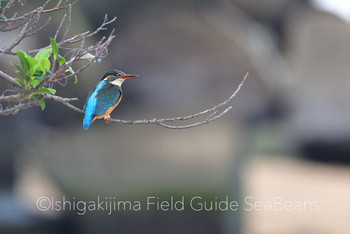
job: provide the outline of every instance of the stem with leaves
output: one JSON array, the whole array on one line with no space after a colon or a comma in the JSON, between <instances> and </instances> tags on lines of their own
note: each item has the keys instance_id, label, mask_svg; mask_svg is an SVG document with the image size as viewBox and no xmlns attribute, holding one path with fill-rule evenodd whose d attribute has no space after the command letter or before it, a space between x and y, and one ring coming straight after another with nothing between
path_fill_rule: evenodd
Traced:
<instances>
[{"instance_id":1,"label":"stem with leaves","mask_svg":"<svg viewBox=\"0 0 350 234\"><path fill-rule=\"evenodd\" d=\"M44 101L46 94L55 94L57 90L52 87L56 84L66 83L73 76L76 84L78 80L76 75L108 54L108 47L114 38L114 28L107 37L103 37L94 44L85 46L85 41L89 38L95 37L100 31L107 30L107 26L113 23L116 19L115 17L110 20L105 16L101 26L96 29L92 32L83 32L67 38L70 29L72 18L71 13L72 7L79 1L61 0L52 8L46 8L51 0L45 1L42 5L31 11L20 15L16 12L10 17L8 11L13 10L25 6L25 1L15 0L9 0L2 9L0 0L0 32L18 31L18 35L4 47L0 48L0 56L16 56L20 59L20 64L15 66L18 77L12 77L8 74L0 70L0 78L6 81L15 87L15 94L11 95L5 95L7 90L0 95L0 114L14 114L21 110L29 107L35 104L39 104L44 111L45 105ZM50 15L42 25L39 25L39 19L46 14L51 14L65 9L67 12L62 19L54 35L50 40L50 44L37 49L30 49L26 51L13 51L19 45L27 38L33 36L44 29L50 22ZM72 67L79 61L86 61L83 65L79 64L75 72ZM60 37L61 31L63 35Z\"/></svg>"},{"instance_id":2,"label":"stem with leaves","mask_svg":"<svg viewBox=\"0 0 350 234\"><path fill-rule=\"evenodd\" d=\"M39 104L44 111L45 105L44 100L51 100L60 103L69 108L79 113L84 114L83 110L69 103L78 99L76 98L66 98L55 95L56 91L53 87L54 84L60 84L67 81L70 77L75 77L75 84L77 81L77 74L79 73L108 54L108 47L114 38L114 28L107 37L103 37L95 43L86 47L85 44L86 39L96 36L101 31L107 30L107 26L113 23L117 19L114 17L109 21L106 14L103 21L97 29L92 32L87 31L67 38L70 29L72 18L71 12L72 8L79 0L61 0L52 8L46 8L48 4L52 0L47 0L44 4L29 12L20 15L16 12L12 16L8 16L8 10L25 5L25 2L20 0L9 0L2 9L0 0L0 32L6 32L19 30L17 37L6 46L0 48L0 56L17 56L20 61L21 65L15 65L16 71L20 78L15 78L0 70L0 78L15 87L15 94L5 95L6 91L0 96L0 115L4 115L15 114L19 111ZM174 129L183 129L190 128L210 123L220 118L227 113L232 107L227 104L237 95L244 83L249 73L247 73L238 87L235 91L229 98L213 107L195 114L181 117L163 118L159 118L136 120L129 120L111 119L110 121L115 123L132 124L157 124L163 127ZM24 39L32 36L43 30L50 22L50 16L42 25L38 26L40 17L45 14L50 14L62 10L67 10L67 12L63 17L54 35L50 40L50 44L41 48L24 51L13 51ZM176 123L200 118L204 116L208 116L204 120L200 120L193 123L182 125L177 125ZM71 67L79 61L86 61L75 72ZM63 35L58 39L61 31L64 26L65 21L67 21Z\"/></svg>"}]
</instances>

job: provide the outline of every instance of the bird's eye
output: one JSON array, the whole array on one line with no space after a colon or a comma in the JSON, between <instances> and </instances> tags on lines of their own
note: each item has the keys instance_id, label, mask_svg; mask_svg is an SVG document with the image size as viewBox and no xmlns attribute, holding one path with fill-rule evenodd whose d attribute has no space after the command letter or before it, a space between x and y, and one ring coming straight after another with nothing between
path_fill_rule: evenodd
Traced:
<instances>
[{"instance_id":1,"label":"bird's eye","mask_svg":"<svg viewBox=\"0 0 350 234\"><path fill-rule=\"evenodd\" d=\"M117 76L118 77L123 77L123 74L122 73L118 73Z\"/></svg>"}]
</instances>

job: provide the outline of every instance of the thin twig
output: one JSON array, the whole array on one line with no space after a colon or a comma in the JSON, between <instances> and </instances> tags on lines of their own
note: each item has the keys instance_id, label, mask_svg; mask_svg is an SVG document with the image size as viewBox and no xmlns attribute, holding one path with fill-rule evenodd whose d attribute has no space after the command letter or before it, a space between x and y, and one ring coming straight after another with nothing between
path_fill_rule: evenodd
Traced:
<instances>
[{"instance_id":1,"label":"thin twig","mask_svg":"<svg viewBox=\"0 0 350 234\"><path fill-rule=\"evenodd\" d=\"M157 122L160 126L165 127L171 129L184 129L196 127L201 125L208 124L220 118L229 111L232 107L233 106L230 106L227 108L219 114L211 118L209 118L203 121L198 122L191 124L179 126L170 125L166 124L162 121Z\"/></svg>"},{"instance_id":2,"label":"thin twig","mask_svg":"<svg viewBox=\"0 0 350 234\"><path fill-rule=\"evenodd\" d=\"M37 14L39 12L39 8L38 8L37 8L32 11L21 16L15 18L5 19L0 19L0 23L19 22L17 21L25 20L33 15ZM75 5L78 1L79 0L75 0L70 4L66 5L57 5L53 8L48 9L44 10L41 10L41 13L45 14L47 13L51 13L62 10L63 9L69 8L69 5ZM44 8L47 3L44 3L40 8ZM59 4L62 2L60 0Z\"/></svg>"},{"instance_id":3,"label":"thin twig","mask_svg":"<svg viewBox=\"0 0 350 234\"><path fill-rule=\"evenodd\" d=\"M95 31L91 33L88 31L75 35L72 37L67 39L61 40L61 41L57 43L60 48L62 48L63 45L67 44L71 44L80 42L95 35L101 31L107 29L104 27L112 23L116 20L116 17L115 17L110 20L104 20L100 27L95 30ZM34 54L43 49L51 48L49 44L48 46L37 49L31 50L27 52L30 54Z\"/></svg>"},{"instance_id":4,"label":"thin twig","mask_svg":"<svg viewBox=\"0 0 350 234\"><path fill-rule=\"evenodd\" d=\"M29 24L32 19L31 19L25 23L19 35L18 36L13 42L10 46L3 48L0 50L0 53L7 54L7 53L11 53L11 50L21 42L25 36L27 32L27 28Z\"/></svg>"},{"instance_id":5,"label":"thin twig","mask_svg":"<svg viewBox=\"0 0 350 234\"><path fill-rule=\"evenodd\" d=\"M62 39L65 39L69 32L71 24L71 14L72 6L73 5L69 4L68 13L68 21L66 29L63 36L62 35Z\"/></svg>"},{"instance_id":6,"label":"thin twig","mask_svg":"<svg viewBox=\"0 0 350 234\"><path fill-rule=\"evenodd\" d=\"M29 31L26 36L27 37L31 36L35 34L36 34L43 29L50 23L51 19L51 17L49 17L43 25L29 33Z\"/></svg>"},{"instance_id":7,"label":"thin twig","mask_svg":"<svg viewBox=\"0 0 350 234\"><path fill-rule=\"evenodd\" d=\"M6 6L2 9L1 14L3 14L8 10L13 7L16 0L11 0L5 5Z\"/></svg>"},{"instance_id":8,"label":"thin twig","mask_svg":"<svg viewBox=\"0 0 350 234\"><path fill-rule=\"evenodd\" d=\"M33 105L38 105L37 102L37 100L32 100L34 101L27 102L23 104L19 104L13 107L4 109L5 110L0 111L0 115L4 115L15 114L20 110L25 109Z\"/></svg>"},{"instance_id":9,"label":"thin twig","mask_svg":"<svg viewBox=\"0 0 350 234\"><path fill-rule=\"evenodd\" d=\"M65 14L62 19L59 26L56 31L56 32L54 36L54 40L57 40L58 35L61 29L66 17L67 17L67 14Z\"/></svg>"}]
</instances>

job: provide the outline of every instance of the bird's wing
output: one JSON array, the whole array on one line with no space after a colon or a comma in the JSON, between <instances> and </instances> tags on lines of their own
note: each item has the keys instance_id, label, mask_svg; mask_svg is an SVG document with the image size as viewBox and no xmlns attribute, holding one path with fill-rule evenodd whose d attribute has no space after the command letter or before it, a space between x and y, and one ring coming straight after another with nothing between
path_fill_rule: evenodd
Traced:
<instances>
[{"instance_id":1,"label":"bird's wing","mask_svg":"<svg viewBox=\"0 0 350 234\"><path fill-rule=\"evenodd\" d=\"M83 107L84 113L86 111L86 107L90 98L90 97L92 94L94 90L91 90L88 95L86 101L85 105Z\"/></svg>"},{"instance_id":2,"label":"bird's wing","mask_svg":"<svg viewBox=\"0 0 350 234\"><path fill-rule=\"evenodd\" d=\"M122 96L122 92L120 87L119 86L109 85L105 85L104 87L99 90L96 96L97 101L96 104L95 115L98 116L104 115L108 110L117 104Z\"/></svg>"}]
</instances>

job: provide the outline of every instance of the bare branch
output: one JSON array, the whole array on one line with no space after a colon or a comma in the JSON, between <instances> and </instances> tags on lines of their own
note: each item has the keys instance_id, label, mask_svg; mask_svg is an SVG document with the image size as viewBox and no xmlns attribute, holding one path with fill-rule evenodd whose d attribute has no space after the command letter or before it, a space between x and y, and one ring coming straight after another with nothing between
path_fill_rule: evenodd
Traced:
<instances>
[{"instance_id":1,"label":"bare branch","mask_svg":"<svg viewBox=\"0 0 350 234\"><path fill-rule=\"evenodd\" d=\"M35 34L36 34L43 29L48 25L51 19L51 17L48 18L44 24L37 28L36 27L38 23L40 18L41 12L42 11L38 10L37 14L31 17L26 20L22 29L20 33L17 37L12 43L12 44L6 47L1 48L0 50L0 54L9 54L13 55L16 53L12 52L12 50L16 46L21 43L21 42L24 38L29 37ZM10 29L3 29L6 31L10 31L15 29L19 26L17 26ZM31 26L28 25L31 23Z\"/></svg>"},{"instance_id":2,"label":"bare branch","mask_svg":"<svg viewBox=\"0 0 350 234\"><path fill-rule=\"evenodd\" d=\"M3 26L0 28L1 33L2 32L6 32L15 30L23 26L27 21L22 21L21 23L17 24L18 25L11 27L13 28L9 28L10 24L8 23L7 23Z\"/></svg>"},{"instance_id":3,"label":"bare branch","mask_svg":"<svg viewBox=\"0 0 350 234\"><path fill-rule=\"evenodd\" d=\"M62 40L61 41L57 43L60 48L66 44L71 44L80 42L95 35L101 31L106 29L105 27L112 23L116 20L116 17L115 17L110 20L107 19L107 15L106 14L103 23L94 31L90 33L89 31L84 32L76 35L70 38ZM47 46L42 48L41 48L28 51L29 54L34 54L43 49L50 48L50 45ZM75 50L73 49L67 49L70 50ZM115 37L113 36L111 39L112 39Z\"/></svg>"},{"instance_id":4,"label":"bare branch","mask_svg":"<svg viewBox=\"0 0 350 234\"><path fill-rule=\"evenodd\" d=\"M54 36L54 40L57 40L58 35L61 29L66 17L67 17L67 14L65 14L62 19L59 26L56 31L56 32Z\"/></svg>"},{"instance_id":5,"label":"bare branch","mask_svg":"<svg viewBox=\"0 0 350 234\"><path fill-rule=\"evenodd\" d=\"M64 9L69 8L69 5L75 5L78 1L79 0L75 0L70 4L64 4L69 1L65 1L63 5L61 5L63 1L59 1L57 5L53 8L47 9L46 10L44 9L48 2L50 2L50 0L48 1L46 1L42 6L35 9L34 10L23 15L18 17L7 19L0 19L0 23L4 23L17 22L24 20L25 20L36 14L40 12L41 13L45 14L47 13L51 13Z\"/></svg>"},{"instance_id":6,"label":"bare branch","mask_svg":"<svg viewBox=\"0 0 350 234\"><path fill-rule=\"evenodd\" d=\"M218 115L217 113L219 108L224 106L228 104L238 93L244 84L244 83L248 76L247 72L242 81L234 92L229 98L213 107L198 113L182 117L164 118L158 118L138 120L132 120L110 119L111 122L127 124L157 124L163 127L174 129L184 129L196 127L201 125L208 124L220 118L224 115L230 110L231 110L232 106L229 106L222 111ZM184 125L172 125L166 123L170 122L175 122L198 118L200 116L209 113L213 113L209 117L202 121L199 121L192 124ZM58 102L75 111L79 113L84 113L84 111L80 109L69 103L62 98L57 96L51 96L52 100Z\"/></svg>"},{"instance_id":7,"label":"bare branch","mask_svg":"<svg viewBox=\"0 0 350 234\"><path fill-rule=\"evenodd\" d=\"M84 44L84 40L81 41L81 45L80 47L70 61L68 61L65 65L66 67L70 67L74 63L79 60L81 60L84 55L94 52L94 57L93 59L89 59L87 63L82 66L77 70L73 73L71 73L62 77L61 75L65 72L65 69L59 69L50 79L45 82L40 86L38 88L46 86L48 83L53 82L58 82L62 80L66 80L76 75L85 69L89 66L99 58L106 56L107 47L110 45L115 36L114 35L115 30L113 29L109 36L106 38L104 37L98 42L94 45L84 50L82 47Z\"/></svg>"},{"instance_id":8,"label":"bare branch","mask_svg":"<svg viewBox=\"0 0 350 234\"><path fill-rule=\"evenodd\" d=\"M22 104L22 103L19 104L14 106L14 107L7 108L3 110L0 110L0 115L4 115L15 114L20 110L28 108L32 106L33 105L38 105L37 102L37 100L32 100L34 101L30 101Z\"/></svg>"},{"instance_id":9,"label":"bare branch","mask_svg":"<svg viewBox=\"0 0 350 234\"><path fill-rule=\"evenodd\" d=\"M66 29L62 38L63 39L65 39L68 34L69 30L70 30L71 22L71 14L72 6L73 5L69 4L68 13L68 21Z\"/></svg>"},{"instance_id":10,"label":"bare branch","mask_svg":"<svg viewBox=\"0 0 350 234\"><path fill-rule=\"evenodd\" d=\"M0 96L0 102L15 102L19 101L22 97L22 94L14 94L16 95L12 95L4 96L5 95Z\"/></svg>"},{"instance_id":11,"label":"bare branch","mask_svg":"<svg viewBox=\"0 0 350 234\"><path fill-rule=\"evenodd\" d=\"M15 39L11 45L7 47L1 48L0 53L5 53L3 54L11 53L11 50L21 42L25 36L27 32L27 28L29 24L32 19L29 19L24 25L20 33L16 39Z\"/></svg>"},{"instance_id":12,"label":"bare branch","mask_svg":"<svg viewBox=\"0 0 350 234\"><path fill-rule=\"evenodd\" d=\"M0 70L0 78L1 78L5 80L13 85L17 87L21 87L20 86L17 81L15 81L12 77Z\"/></svg>"},{"instance_id":13,"label":"bare branch","mask_svg":"<svg viewBox=\"0 0 350 234\"><path fill-rule=\"evenodd\" d=\"M51 20L51 17L49 17L43 25L36 29L31 32L28 32L26 35L26 37L32 36L32 35L36 34L47 26Z\"/></svg>"},{"instance_id":14,"label":"bare branch","mask_svg":"<svg viewBox=\"0 0 350 234\"><path fill-rule=\"evenodd\" d=\"M79 99L75 98L65 98L54 95L47 95L46 94L45 99L49 99L53 101L58 102L75 111L80 113L84 113L84 111L74 106L69 103L71 101L75 101Z\"/></svg>"},{"instance_id":15,"label":"bare branch","mask_svg":"<svg viewBox=\"0 0 350 234\"><path fill-rule=\"evenodd\" d=\"M232 107L233 106L230 106L227 108L219 114L211 118L207 118L206 120L202 121L187 125L177 126L170 125L166 124L163 122L159 122L156 124L162 125L160 126L165 127L171 129L184 129L196 127L201 125L208 124L220 118L229 111Z\"/></svg>"}]
</instances>

